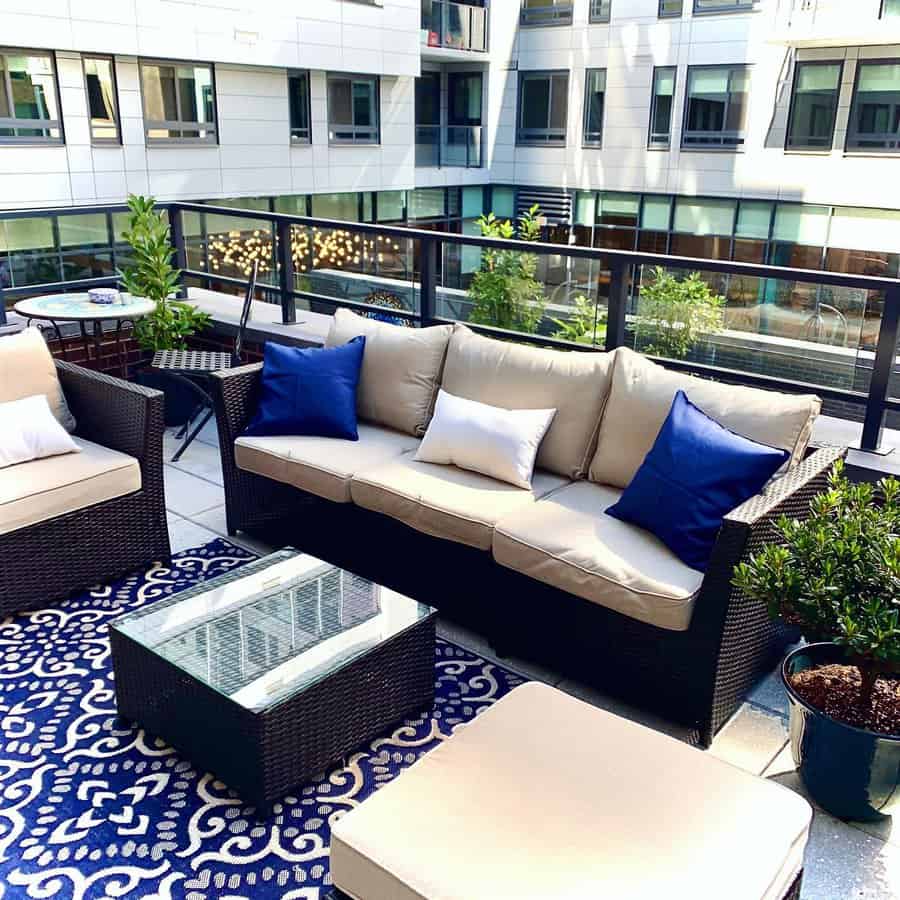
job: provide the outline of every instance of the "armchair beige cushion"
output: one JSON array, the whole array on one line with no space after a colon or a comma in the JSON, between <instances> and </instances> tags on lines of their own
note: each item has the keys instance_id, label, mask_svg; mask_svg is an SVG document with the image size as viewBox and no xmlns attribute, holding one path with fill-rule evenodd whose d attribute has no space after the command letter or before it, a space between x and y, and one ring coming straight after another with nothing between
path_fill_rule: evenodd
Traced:
<instances>
[{"instance_id":1,"label":"armchair beige cushion","mask_svg":"<svg viewBox=\"0 0 900 900\"><path fill-rule=\"evenodd\" d=\"M57 375L55 363L43 337L37 328L30 327L17 334L0 338L0 402L13 401L36 395L46 395L52 414L68 432L73 432L77 424L68 407Z\"/></svg>"},{"instance_id":2,"label":"armchair beige cushion","mask_svg":"<svg viewBox=\"0 0 900 900\"><path fill-rule=\"evenodd\" d=\"M494 530L493 555L498 563L530 577L643 622L670 630L686 630L690 624L694 603L704 576L684 564L655 536L638 527L606 515L605 510L620 498L622 491L582 480L561 489L533 504L500 519Z\"/></svg>"},{"instance_id":3,"label":"armchair beige cushion","mask_svg":"<svg viewBox=\"0 0 900 900\"><path fill-rule=\"evenodd\" d=\"M479 335L464 326L457 325L450 340L442 383L443 389L453 395L508 409L556 409L556 413L538 452L537 466L570 479L584 477L595 444L597 428L609 390L612 361L611 354L551 350L496 340Z\"/></svg>"},{"instance_id":4,"label":"armchair beige cushion","mask_svg":"<svg viewBox=\"0 0 900 900\"><path fill-rule=\"evenodd\" d=\"M629 484L652 446L668 414L677 391L684 390L690 400L716 421L735 432L758 442L786 450L791 454L788 465L792 465L802 459L809 442L813 423L821 408L821 400L813 395L792 395L711 381L669 370L626 348L619 348L615 352L611 391L600 425L596 452L591 463L589 476L592 481L624 488Z\"/></svg>"},{"instance_id":5,"label":"armchair beige cushion","mask_svg":"<svg viewBox=\"0 0 900 900\"><path fill-rule=\"evenodd\" d=\"M359 441L312 436L239 437L235 443L235 458L237 466L244 470L291 485L314 495L339 503L350 503L350 481L354 474L379 465L417 447L419 441L410 435L362 422L358 425Z\"/></svg>"},{"instance_id":6,"label":"armchair beige cushion","mask_svg":"<svg viewBox=\"0 0 900 900\"><path fill-rule=\"evenodd\" d=\"M536 499L568 483L565 478L545 472L535 471L530 490L499 481L488 476L451 466L416 461L410 453L381 466L365 470L351 479L351 494L353 502L360 506L392 517L419 531L434 536L486 550L490 550L495 522L505 516L511 516L534 505Z\"/></svg>"},{"instance_id":7,"label":"armchair beige cushion","mask_svg":"<svg viewBox=\"0 0 900 900\"><path fill-rule=\"evenodd\" d=\"M0 535L33 525L140 490L142 483L140 466L135 458L75 436L75 442L81 452L35 460L0 469ZM109 540L116 540L113 533Z\"/></svg>"},{"instance_id":8,"label":"armchair beige cushion","mask_svg":"<svg viewBox=\"0 0 900 900\"><path fill-rule=\"evenodd\" d=\"M369 422L416 436L423 435L432 413L452 326L437 326L418 329L399 326L362 317L346 309L337 309L326 342L327 347L341 345L360 335L365 336L366 342L357 397L357 410L359 417Z\"/></svg>"}]
</instances>

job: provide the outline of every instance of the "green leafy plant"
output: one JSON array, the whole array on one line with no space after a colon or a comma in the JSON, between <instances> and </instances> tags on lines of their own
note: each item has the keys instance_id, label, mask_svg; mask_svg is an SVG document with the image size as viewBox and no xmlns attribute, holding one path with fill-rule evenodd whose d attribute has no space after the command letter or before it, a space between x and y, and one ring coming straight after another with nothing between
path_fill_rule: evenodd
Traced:
<instances>
[{"instance_id":1,"label":"green leafy plant","mask_svg":"<svg viewBox=\"0 0 900 900\"><path fill-rule=\"evenodd\" d=\"M538 259L535 254L511 250L484 249L482 253L482 268L474 274L468 293L473 304L469 319L473 323L529 333L535 333L543 317L546 303L542 286L536 279ZM492 213L480 217L478 221L482 236L509 239L517 238L524 242L537 242L540 237L539 205L534 205L519 218L517 228L508 220L500 220Z\"/></svg>"},{"instance_id":2,"label":"green leafy plant","mask_svg":"<svg viewBox=\"0 0 900 900\"><path fill-rule=\"evenodd\" d=\"M696 271L681 279L661 267L656 267L647 281L641 285L636 326L636 346L645 352L667 358L682 359L686 357L701 335L712 334L722 330L724 297L715 294Z\"/></svg>"},{"instance_id":3,"label":"green leafy plant","mask_svg":"<svg viewBox=\"0 0 900 900\"><path fill-rule=\"evenodd\" d=\"M802 521L782 517L776 525L780 540L766 545L735 569L734 584L750 597L766 602L770 613L798 626L809 640L830 640L846 648L852 664L858 667L861 678L861 706L869 709L878 676L900 672L900 480L886 477L875 485L870 483L850 484L839 461L830 477L828 489L811 500L809 518Z\"/></svg>"},{"instance_id":4,"label":"green leafy plant","mask_svg":"<svg viewBox=\"0 0 900 900\"><path fill-rule=\"evenodd\" d=\"M154 311L137 321L134 327L134 336L141 348L147 350L185 349L186 339L209 324L211 317L191 306L173 298L179 287L180 271L171 264L174 251L171 245L169 226L160 212L155 211L155 198L132 195L128 198L129 216L128 226L122 235L131 247L131 262L118 272L122 288L135 296L147 298L155 303Z\"/></svg>"},{"instance_id":5,"label":"green leafy plant","mask_svg":"<svg viewBox=\"0 0 900 900\"><path fill-rule=\"evenodd\" d=\"M593 345L605 344L607 315L606 310L600 309L596 303L590 300L583 293L575 296L573 308L566 319L553 317L552 321L557 325L558 329L552 336L557 339Z\"/></svg>"}]
</instances>

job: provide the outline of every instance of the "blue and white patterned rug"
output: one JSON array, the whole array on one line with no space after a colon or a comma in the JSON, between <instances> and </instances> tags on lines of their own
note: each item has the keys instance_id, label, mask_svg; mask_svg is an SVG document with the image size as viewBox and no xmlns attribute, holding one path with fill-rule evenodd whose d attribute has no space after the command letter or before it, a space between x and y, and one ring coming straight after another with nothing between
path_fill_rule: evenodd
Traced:
<instances>
[{"instance_id":1,"label":"blue and white patterned rug","mask_svg":"<svg viewBox=\"0 0 900 900\"><path fill-rule=\"evenodd\" d=\"M437 641L435 667L437 695L433 711L374 741L337 768L285 798L262 822L212 775L182 758L161 740L117 723L106 623L115 616L241 565L254 557L223 539L177 555L170 566L157 566L104 588L86 592L58 606L0 621L0 898L189 898L285 898L319 900L329 892L329 824L480 712L523 679L444 640Z\"/></svg>"}]
</instances>

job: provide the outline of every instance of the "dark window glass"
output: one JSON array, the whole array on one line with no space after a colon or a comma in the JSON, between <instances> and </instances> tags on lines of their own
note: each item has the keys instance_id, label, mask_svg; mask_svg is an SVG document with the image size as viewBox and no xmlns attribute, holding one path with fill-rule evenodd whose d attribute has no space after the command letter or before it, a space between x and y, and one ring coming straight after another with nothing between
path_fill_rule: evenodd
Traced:
<instances>
[{"instance_id":1,"label":"dark window glass","mask_svg":"<svg viewBox=\"0 0 900 900\"><path fill-rule=\"evenodd\" d=\"M29 53L21 51L0 51L0 143L61 142L62 138L58 105L55 70L52 57L48 54Z\"/></svg>"},{"instance_id":2,"label":"dark window glass","mask_svg":"<svg viewBox=\"0 0 900 900\"><path fill-rule=\"evenodd\" d=\"M744 145L749 95L749 72L746 66L728 67L706 67L690 69L688 73L685 125L682 141L683 146L690 147L733 149Z\"/></svg>"},{"instance_id":3,"label":"dark window glass","mask_svg":"<svg viewBox=\"0 0 900 900\"><path fill-rule=\"evenodd\" d=\"M311 138L310 125L309 92L309 77L307 72L291 72L288 77L290 126L290 132L292 141L300 143L309 143Z\"/></svg>"},{"instance_id":4,"label":"dark window glass","mask_svg":"<svg viewBox=\"0 0 900 900\"><path fill-rule=\"evenodd\" d=\"M118 112L113 60L109 57L91 57L85 56L83 60L89 112L92 142L103 143L119 141Z\"/></svg>"},{"instance_id":5,"label":"dark window glass","mask_svg":"<svg viewBox=\"0 0 900 900\"><path fill-rule=\"evenodd\" d=\"M842 68L841 63L799 63L796 71L789 123L787 145L788 149L809 149L828 150L832 145Z\"/></svg>"},{"instance_id":6,"label":"dark window glass","mask_svg":"<svg viewBox=\"0 0 900 900\"><path fill-rule=\"evenodd\" d=\"M585 101L584 143L597 145L601 144L602 140L604 101L606 85L606 71L602 69L589 69L586 76Z\"/></svg>"},{"instance_id":7,"label":"dark window glass","mask_svg":"<svg viewBox=\"0 0 900 900\"><path fill-rule=\"evenodd\" d=\"M850 118L847 146L848 150L889 151L896 152L900 147L900 61L885 62L860 62Z\"/></svg>"},{"instance_id":8,"label":"dark window glass","mask_svg":"<svg viewBox=\"0 0 900 900\"><path fill-rule=\"evenodd\" d=\"M358 76L328 75L328 106L329 138L332 143L378 143L378 78L374 76Z\"/></svg>"},{"instance_id":9,"label":"dark window glass","mask_svg":"<svg viewBox=\"0 0 900 900\"><path fill-rule=\"evenodd\" d=\"M675 67L654 68L651 104L651 112L649 142L649 147L668 147L671 139L671 127L676 75Z\"/></svg>"},{"instance_id":10,"label":"dark window glass","mask_svg":"<svg viewBox=\"0 0 900 900\"><path fill-rule=\"evenodd\" d=\"M552 73L524 73L520 75L519 90L519 118L518 139L519 143L564 144L566 135L568 85L568 72L554 72Z\"/></svg>"},{"instance_id":11,"label":"dark window glass","mask_svg":"<svg viewBox=\"0 0 900 900\"><path fill-rule=\"evenodd\" d=\"M140 67L146 138L151 142L173 140L212 142L216 141L215 110L212 67L208 65L141 61Z\"/></svg>"},{"instance_id":12,"label":"dark window glass","mask_svg":"<svg viewBox=\"0 0 900 900\"><path fill-rule=\"evenodd\" d=\"M572 24L573 4L572 0L522 0L521 12L520 16L522 25L551 25Z\"/></svg>"}]
</instances>

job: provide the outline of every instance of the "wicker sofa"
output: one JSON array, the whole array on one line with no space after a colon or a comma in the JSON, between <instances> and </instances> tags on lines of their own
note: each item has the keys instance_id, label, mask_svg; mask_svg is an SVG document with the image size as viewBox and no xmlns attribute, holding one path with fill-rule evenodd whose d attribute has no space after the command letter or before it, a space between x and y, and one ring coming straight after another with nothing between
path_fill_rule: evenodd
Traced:
<instances>
[{"instance_id":1,"label":"wicker sofa","mask_svg":"<svg viewBox=\"0 0 900 900\"><path fill-rule=\"evenodd\" d=\"M333 346L363 332L367 340L358 400L361 421L359 442L294 437L250 438L241 436L257 405L261 366L252 365L217 374L214 386L229 531L255 533L279 544L285 542L436 606L449 616L486 632L499 654L524 653L658 712L686 727L695 742L706 746L792 635L731 585L733 566L774 533L773 522L782 514L803 516L841 450L807 451L812 422L821 407L817 398L792 396L715 383L671 372L626 349L613 354L560 352L495 341L457 325L413 330L364 319L341 309L336 316L327 343ZM679 387L709 413L733 429L792 452L789 466L766 490L727 516L705 575L687 568L652 535L603 514L625 487L649 449ZM453 394L498 406L558 409L539 451L532 492L460 469L414 461L414 451L428 423L438 385Z\"/></svg>"},{"instance_id":2,"label":"wicker sofa","mask_svg":"<svg viewBox=\"0 0 900 900\"><path fill-rule=\"evenodd\" d=\"M42 608L75 590L98 584L170 555L163 486L163 395L159 392L57 360L55 366L65 400L76 424L73 436L82 452L23 463L0 470L0 614Z\"/></svg>"}]
</instances>

